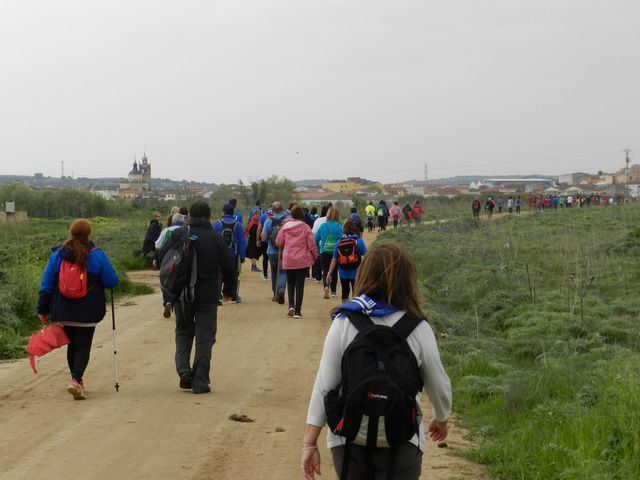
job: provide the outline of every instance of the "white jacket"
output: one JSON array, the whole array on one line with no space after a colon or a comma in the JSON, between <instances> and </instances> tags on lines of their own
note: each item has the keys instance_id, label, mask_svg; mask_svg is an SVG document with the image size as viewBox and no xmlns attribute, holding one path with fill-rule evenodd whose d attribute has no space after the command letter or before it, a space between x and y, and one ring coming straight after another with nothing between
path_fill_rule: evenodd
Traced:
<instances>
[{"instance_id":1,"label":"white jacket","mask_svg":"<svg viewBox=\"0 0 640 480\"><path fill-rule=\"evenodd\" d=\"M344 315L338 315L332 323L325 340L323 351L309 406L307 420L308 424L322 427L327 422L324 407L324 398L328 392L336 387L341 382L341 365L343 353L359 332ZM441 421L447 420L451 412L452 395L450 381L442 366L435 337L430 325L425 321L418 325L407 339L407 343L416 357L425 389L429 398L435 419ZM374 324L393 326L406 312L400 311L384 317L371 317ZM423 452L426 446L426 442L423 422L420 422L420 433L412 438L411 442ZM328 431L327 438L328 449L344 444L344 439ZM378 438L382 440L384 436L382 431ZM418 402L422 393L417 393Z\"/></svg>"}]
</instances>

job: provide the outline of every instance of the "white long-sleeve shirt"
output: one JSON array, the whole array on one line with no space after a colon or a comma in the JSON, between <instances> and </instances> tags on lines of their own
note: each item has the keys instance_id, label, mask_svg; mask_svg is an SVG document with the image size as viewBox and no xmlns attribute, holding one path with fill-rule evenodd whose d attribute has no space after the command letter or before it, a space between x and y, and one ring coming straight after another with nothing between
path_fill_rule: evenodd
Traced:
<instances>
[{"instance_id":1,"label":"white long-sleeve shirt","mask_svg":"<svg viewBox=\"0 0 640 480\"><path fill-rule=\"evenodd\" d=\"M322 224L326 223L327 219L326 215L322 217L318 217L314 222L313 228L312 229L312 233L315 235L319 229Z\"/></svg>"},{"instance_id":2,"label":"white long-sleeve shirt","mask_svg":"<svg viewBox=\"0 0 640 480\"><path fill-rule=\"evenodd\" d=\"M332 323L325 340L323 351L309 406L307 420L308 424L323 427L327 421L324 407L324 398L329 391L337 387L341 380L341 365L343 353L359 332L344 315L338 315ZM419 324L407 339L407 343L416 357L425 389L430 401L435 419L441 421L447 420L451 412L452 395L450 382L441 362L435 336L429 324L425 321ZM384 317L371 317L374 323L380 325L393 326L406 312L400 311ZM423 421L420 421L420 431L410 441L423 452L426 445ZM344 438L335 435L329 430L327 436L328 449L344 444ZM378 438L383 439L383 422L380 422L381 431ZM416 399L419 403L421 393L419 392ZM366 438L367 433L361 432Z\"/></svg>"}]
</instances>

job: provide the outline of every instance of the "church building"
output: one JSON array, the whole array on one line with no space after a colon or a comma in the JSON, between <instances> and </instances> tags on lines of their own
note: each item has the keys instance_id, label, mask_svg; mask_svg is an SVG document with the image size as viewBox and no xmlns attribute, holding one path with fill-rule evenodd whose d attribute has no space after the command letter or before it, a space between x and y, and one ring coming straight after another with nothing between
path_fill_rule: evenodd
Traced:
<instances>
[{"instance_id":1,"label":"church building","mask_svg":"<svg viewBox=\"0 0 640 480\"><path fill-rule=\"evenodd\" d=\"M139 164L135 159L134 161L132 170L128 173L128 181L119 184L120 190L126 190L149 191L151 190L151 167L145 152Z\"/></svg>"}]
</instances>

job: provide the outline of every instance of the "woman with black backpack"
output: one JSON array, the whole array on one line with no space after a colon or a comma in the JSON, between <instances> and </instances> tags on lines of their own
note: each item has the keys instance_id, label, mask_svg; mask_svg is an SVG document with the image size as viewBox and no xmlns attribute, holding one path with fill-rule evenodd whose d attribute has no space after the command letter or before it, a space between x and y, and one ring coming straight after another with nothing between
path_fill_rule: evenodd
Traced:
<instances>
[{"instance_id":1,"label":"woman with black backpack","mask_svg":"<svg viewBox=\"0 0 640 480\"><path fill-rule=\"evenodd\" d=\"M370 251L362 261L355 287L358 296L334 310L334 319L326 337L322 356L309 407L302 451L301 468L305 479L312 480L320 471L320 459L317 443L322 427L328 423L329 429L327 441L340 480L355 479L384 478L398 480L414 480L420 477L423 452L426 446L425 430L419 405L419 397L423 386L428 395L434 416L427 429L432 441L443 441L447 435L447 421L451 411L451 385L440 360L436 339L421 309L416 268L406 252L394 244L383 244Z\"/></svg>"}]
</instances>

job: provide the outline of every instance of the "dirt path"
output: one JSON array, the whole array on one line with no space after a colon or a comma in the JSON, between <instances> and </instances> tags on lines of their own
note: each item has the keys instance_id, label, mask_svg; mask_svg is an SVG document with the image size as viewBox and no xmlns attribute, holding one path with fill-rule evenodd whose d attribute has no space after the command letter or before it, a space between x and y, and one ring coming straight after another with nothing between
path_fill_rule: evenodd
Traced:
<instances>
[{"instance_id":1,"label":"dirt path","mask_svg":"<svg viewBox=\"0 0 640 480\"><path fill-rule=\"evenodd\" d=\"M245 272L242 282L242 305L224 305L219 311L218 334L212 361L212 394L197 395L179 390L173 362L173 321L161 317L160 293L125 300L116 306L121 390L118 394L114 391L110 322L105 319L97 329L91 361L85 378L90 399L81 402L73 401L65 391L68 380L64 348L38 360L39 374L33 375L26 360L0 364L0 476L3 480L61 479L76 476L85 480L127 479L299 479L298 461L307 405L325 335L330 323L328 312L337 301L322 299L321 286L307 281L302 320L287 319L284 308L271 302L269 284L258 275ZM441 449L430 443L425 459L423 479L485 478L483 468L449 454L453 449L468 445L463 439L461 431L454 427L448 441L449 449ZM324 478L335 478L323 435L321 444ZM131 277L157 285L157 273L139 272ZM240 423L227 420L232 413L246 414L256 422Z\"/></svg>"}]
</instances>

